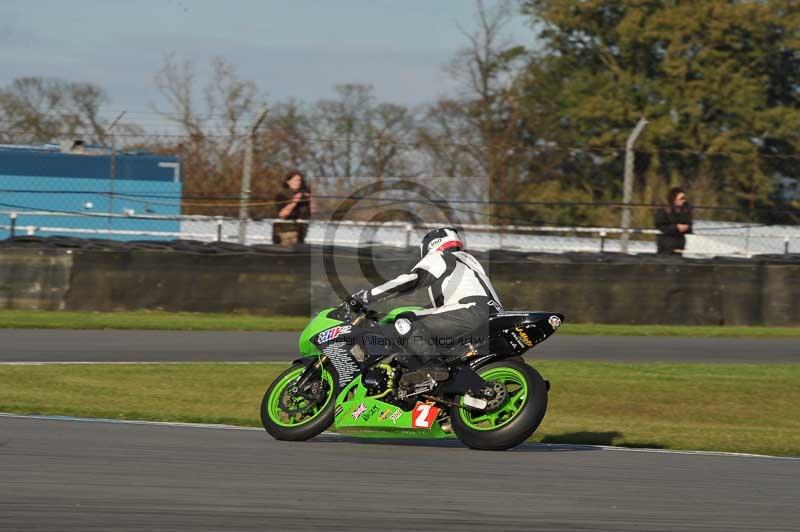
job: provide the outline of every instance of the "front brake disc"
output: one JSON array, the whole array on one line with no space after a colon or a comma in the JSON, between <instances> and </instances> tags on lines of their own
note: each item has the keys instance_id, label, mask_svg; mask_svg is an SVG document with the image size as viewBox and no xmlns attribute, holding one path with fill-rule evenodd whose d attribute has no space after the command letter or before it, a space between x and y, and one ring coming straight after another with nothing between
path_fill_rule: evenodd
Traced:
<instances>
[{"instance_id":1,"label":"front brake disc","mask_svg":"<svg viewBox=\"0 0 800 532\"><path fill-rule=\"evenodd\" d=\"M289 415L302 414L309 412L316 404L320 402L322 389L322 384L318 380L308 386L308 392L294 389L288 390L282 394L279 403L279 408ZM299 405L300 402L304 402L306 406L300 407Z\"/></svg>"}]
</instances>

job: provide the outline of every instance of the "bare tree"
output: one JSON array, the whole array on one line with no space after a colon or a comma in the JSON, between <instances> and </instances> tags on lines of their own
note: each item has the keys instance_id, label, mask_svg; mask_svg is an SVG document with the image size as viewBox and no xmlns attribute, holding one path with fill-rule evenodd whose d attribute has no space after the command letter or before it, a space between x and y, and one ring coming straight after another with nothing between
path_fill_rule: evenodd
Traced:
<instances>
[{"instance_id":1,"label":"bare tree","mask_svg":"<svg viewBox=\"0 0 800 532\"><path fill-rule=\"evenodd\" d=\"M292 169L303 171L310 171L311 151L308 138L310 132L309 117L302 106L293 99L287 102L271 105L269 118L261 129L259 147L262 162L265 170L276 171L281 174Z\"/></svg>"},{"instance_id":2,"label":"bare tree","mask_svg":"<svg viewBox=\"0 0 800 532\"><path fill-rule=\"evenodd\" d=\"M368 134L367 150L365 155L366 163L373 176L379 179L388 176L395 176L407 174L410 170L410 163L409 159L412 140L410 136L413 132L415 123L415 118L405 106L388 103L382 103L372 109L369 123L367 124Z\"/></svg>"},{"instance_id":3,"label":"bare tree","mask_svg":"<svg viewBox=\"0 0 800 532\"><path fill-rule=\"evenodd\" d=\"M211 75L201 90L202 96L196 96L197 86L195 67L190 60L179 62L173 54L168 54L155 77L156 86L168 104L166 109L155 107L155 111L169 121L179 125L186 135L196 141L207 140L211 137L225 138L224 142L218 143L217 150L219 155L231 153L237 149L248 120L255 112L259 102L259 91L255 82L248 80L240 80L233 65L220 58L213 59L211 63Z\"/></svg>"},{"instance_id":4,"label":"bare tree","mask_svg":"<svg viewBox=\"0 0 800 532\"><path fill-rule=\"evenodd\" d=\"M253 81L239 79L233 66L219 57L211 61L211 76L199 90L194 63L188 60L178 61L174 54L168 54L155 77L156 86L166 102L166 107L154 107L155 111L167 120L179 126L185 136L176 144L161 142L159 150L178 154L183 158L185 182L185 197L216 198L235 195L238 189L243 161L243 152L247 126L255 111L260 99L258 88ZM207 206L199 207L184 201L185 212L233 213L234 208L229 205L215 209Z\"/></svg>"},{"instance_id":5,"label":"bare tree","mask_svg":"<svg viewBox=\"0 0 800 532\"><path fill-rule=\"evenodd\" d=\"M364 175L365 149L367 142L367 132L365 126L369 121L370 109L374 104L371 86L348 84L335 87L339 99L331 100L322 100L313 105L309 114L309 125L314 144L311 156L316 175L347 178Z\"/></svg>"},{"instance_id":6,"label":"bare tree","mask_svg":"<svg viewBox=\"0 0 800 532\"><path fill-rule=\"evenodd\" d=\"M338 98L334 100L322 100L312 106L308 118L311 166L318 176L343 178L349 183L356 177L381 177L407 174L410 170L409 156L414 147L412 137L415 120L411 112L404 106L387 103L376 103L370 86L350 84L336 87Z\"/></svg>"},{"instance_id":7,"label":"bare tree","mask_svg":"<svg viewBox=\"0 0 800 532\"><path fill-rule=\"evenodd\" d=\"M48 142L67 137L78 137L93 143L106 144L108 140L107 121L100 116L102 106L108 102L108 97L103 89L93 84L73 82L58 79L37 77L26 77L16 79L8 86L0 90L0 132L3 142L30 143ZM121 127L135 130L134 126L121 123Z\"/></svg>"},{"instance_id":8,"label":"bare tree","mask_svg":"<svg viewBox=\"0 0 800 532\"><path fill-rule=\"evenodd\" d=\"M486 175L487 169L480 132L475 128L474 121L467 107L463 101L452 99L442 99L427 108L416 133L417 141L426 157L425 167L431 175L451 176L455 177L466 176L479 176Z\"/></svg>"},{"instance_id":9,"label":"bare tree","mask_svg":"<svg viewBox=\"0 0 800 532\"><path fill-rule=\"evenodd\" d=\"M458 82L458 98L441 100L427 110L423 127L418 130L419 145L431 162L433 168L457 176L487 176L487 194L490 199L503 199L510 196L515 183L521 179L521 156L520 149L522 130L519 109L519 96L515 81L525 55L525 47L512 45L503 35L513 13L510 1L500 2L488 8L480 0L476 4L476 29L470 32L463 31L468 45L459 52L446 71Z\"/></svg>"}]
</instances>

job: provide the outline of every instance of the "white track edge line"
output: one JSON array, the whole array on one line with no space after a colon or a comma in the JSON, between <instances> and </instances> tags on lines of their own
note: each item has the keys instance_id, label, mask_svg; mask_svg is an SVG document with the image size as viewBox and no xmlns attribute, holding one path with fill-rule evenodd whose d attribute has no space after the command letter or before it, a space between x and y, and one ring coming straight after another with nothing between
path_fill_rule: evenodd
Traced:
<instances>
[{"instance_id":1,"label":"white track edge line","mask_svg":"<svg viewBox=\"0 0 800 532\"><path fill-rule=\"evenodd\" d=\"M249 427L221 424L192 423L184 422L153 421L137 420L126 420L107 418L87 418L71 416L53 415L28 415L0 412L0 418L11 418L56 421L65 421L91 423L125 424L140 425L148 425L174 427L214 429L231 430L263 431L263 428L253 427Z\"/></svg>"},{"instance_id":2,"label":"white track edge line","mask_svg":"<svg viewBox=\"0 0 800 532\"><path fill-rule=\"evenodd\" d=\"M133 420L121 420L106 418L86 418L70 416L46 415L28 415L0 412L0 418L8 418L96 423L124 424L162 426L184 428L196 428L226 430L263 431L260 427L248 427L220 424ZM588 448L611 451L634 452L644 453L711 456L769 459L778 460L800 461L800 457L766 455L717 451L672 450L664 449L642 448L632 448L615 446L582 444L555 444L535 443L534 442L522 444L540 447L546 447L555 449L562 448ZM338 433L324 430L321 435L331 437L348 438Z\"/></svg>"}]
</instances>

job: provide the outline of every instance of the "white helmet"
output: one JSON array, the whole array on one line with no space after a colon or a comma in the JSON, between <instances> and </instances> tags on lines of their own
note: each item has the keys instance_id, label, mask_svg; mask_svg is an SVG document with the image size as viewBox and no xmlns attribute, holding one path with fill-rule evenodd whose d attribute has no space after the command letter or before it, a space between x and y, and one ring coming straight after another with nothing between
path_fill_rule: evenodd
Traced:
<instances>
[{"instance_id":1,"label":"white helmet","mask_svg":"<svg viewBox=\"0 0 800 532\"><path fill-rule=\"evenodd\" d=\"M435 229L427 233L420 244L420 250L421 258L426 256L428 253L436 251L439 252L447 250L453 251L463 249L464 245L456 229L449 227Z\"/></svg>"}]
</instances>

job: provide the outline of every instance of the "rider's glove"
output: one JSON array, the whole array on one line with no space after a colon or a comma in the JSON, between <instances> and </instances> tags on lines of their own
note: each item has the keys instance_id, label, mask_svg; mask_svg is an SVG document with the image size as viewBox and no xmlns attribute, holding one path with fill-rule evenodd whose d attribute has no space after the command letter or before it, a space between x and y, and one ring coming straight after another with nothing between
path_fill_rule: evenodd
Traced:
<instances>
[{"instance_id":1,"label":"rider's glove","mask_svg":"<svg viewBox=\"0 0 800 532\"><path fill-rule=\"evenodd\" d=\"M369 290L361 290L349 296L346 300L348 306L354 309L358 309L367 305L369 300Z\"/></svg>"}]
</instances>

